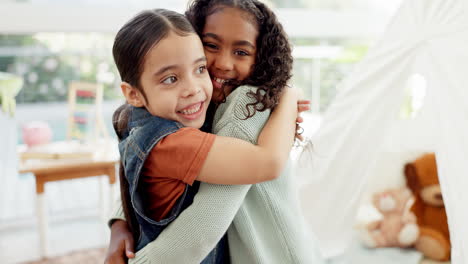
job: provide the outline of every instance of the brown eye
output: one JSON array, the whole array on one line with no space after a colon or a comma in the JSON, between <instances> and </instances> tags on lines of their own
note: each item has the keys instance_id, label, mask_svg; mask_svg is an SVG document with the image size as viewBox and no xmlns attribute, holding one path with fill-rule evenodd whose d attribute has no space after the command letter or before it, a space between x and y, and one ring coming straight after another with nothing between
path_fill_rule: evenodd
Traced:
<instances>
[{"instance_id":1,"label":"brown eye","mask_svg":"<svg viewBox=\"0 0 468 264\"><path fill-rule=\"evenodd\" d=\"M215 44L207 42L203 43L206 48L213 49L218 49L218 48Z\"/></svg>"},{"instance_id":2,"label":"brown eye","mask_svg":"<svg viewBox=\"0 0 468 264\"><path fill-rule=\"evenodd\" d=\"M206 66L204 65L197 68L197 73L199 74L203 74L206 70Z\"/></svg>"},{"instance_id":3,"label":"brown eye","mask_svg":"<svg viewBox=\"0 0 468 264\"><path fill-rule=\"evenodd\" d=\"M166 78L162 81L162 83L167 84L171 84L176 82L177 81L177 77L173 76L170 76Z\"/></svg>"},{"instance_id":4,"label":"brown eye","mask_svg":"<svg viewBox=\"0 0 468 264\"><path fill-rule=\"evenodd\" d=\"M242 50L238 50L234 52L235 55L242 56L247 56L250 54Z\"/></svg>"}]
</instances>

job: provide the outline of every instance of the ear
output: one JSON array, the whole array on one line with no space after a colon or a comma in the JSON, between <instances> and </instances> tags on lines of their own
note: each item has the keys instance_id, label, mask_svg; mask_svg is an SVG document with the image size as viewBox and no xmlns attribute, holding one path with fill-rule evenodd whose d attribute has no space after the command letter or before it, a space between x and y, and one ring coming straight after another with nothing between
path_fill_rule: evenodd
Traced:
<instances>
[{"instance_id":1,"label":"ear","mask_svg":"<svg viewBox=\"0 0 468 264\"><path fill-rule=\"evenodd\" d=\"M417 194L419 190L420 187L417 174L416 169L412 163L407 163L405 166L404 170L406 179L407 186L409 187L414 194Z\"/></svg>"},{"instance_id":2,"label":"ear","mask_svg":"<svg viewBox=\"0 0 468 264\"><path fill-rule=\"evenodd\" d=\"M122 91L122 92L126 98L126 101L131 105L137 107L141 107L145 106L145 100L142 93L136 88L126 82L122 82L120 86Z\"/></svg>"}]
</instances>

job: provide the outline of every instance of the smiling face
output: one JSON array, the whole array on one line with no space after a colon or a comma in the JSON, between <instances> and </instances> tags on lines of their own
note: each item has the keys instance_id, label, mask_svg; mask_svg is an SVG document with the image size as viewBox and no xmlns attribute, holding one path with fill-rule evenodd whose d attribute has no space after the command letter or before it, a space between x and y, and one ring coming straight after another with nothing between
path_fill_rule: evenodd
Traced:
<instances>
[{"instance_id":1,"label":"smiling face","mask_svg":"<svg viewBox=\"0 0 468 264\"><path fill-rule=\"evenodd\" d=\"M167 119L177 121L188 127L200 128L204 122L207 108L211 98L212 92L212 85L206 67L206 58L203 51L203 47L199 37L195 34L190 34L186 36L180 36L171 31L167 36L148 51L143 64L143 70L140 80L141 85L147 100L139 90L126 83L122 83L122 90L127 99L127 102L137 107L144 107L153 115Z\"/></svg>"},{"instance_id":2,"label":"smiling face","mask_svg":"<svg viewBox=\"0 0 468 264\"><path fill-rule=\"evenodd\" d=\"M241 81L246 79L252 71L255 60L257 48L256 41L258 34L258 27L252 15L246 12L236 8L226 7L214 7L214 12L206 18L205 25L202 34L202 39L207 60L207 64L213 85L213 101L220 102L223 98L222 84L227 80ZM224 87L226 95L230 93L233 87Z\"/></svg>"}]
</instances>

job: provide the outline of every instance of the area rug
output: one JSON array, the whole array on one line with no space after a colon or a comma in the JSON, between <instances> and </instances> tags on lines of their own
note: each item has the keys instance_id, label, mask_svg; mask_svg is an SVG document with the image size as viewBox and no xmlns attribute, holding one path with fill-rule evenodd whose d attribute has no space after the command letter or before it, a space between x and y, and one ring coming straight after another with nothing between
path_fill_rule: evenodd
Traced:
<instances>
[{"instance_id":1,"label":"area rug","mask_svg":"<svg viewBox=\"0 0 468 264\"><path fill-rule=\"evenodd\" d=\"M90 249L71 252L65 255L61 256L47 258L35 261L25 262L21 264L99 264L104 263L104 261L106 250L105 248L98 248L96 249Z\"/></svg>"}]
</instances>

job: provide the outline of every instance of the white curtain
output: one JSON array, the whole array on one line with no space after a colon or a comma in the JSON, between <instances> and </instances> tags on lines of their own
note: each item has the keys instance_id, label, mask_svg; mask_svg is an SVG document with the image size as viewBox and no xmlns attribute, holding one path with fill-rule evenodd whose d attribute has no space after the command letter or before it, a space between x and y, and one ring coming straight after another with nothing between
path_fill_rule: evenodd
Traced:
<instances>
[{"instance_id":1,"label":"white curtain","mask_svg":"<svg viewBox=\"0 0 468 264\"><path fill-rule=\"evenodd\" d=\"M427 79L427 93L424 106L433 116L428 125L436 136L434 139L440 180L448 217L452 244L452 263L468 263L468 172L468 4L468 0L409 0L404 2L392 20L382 38L344 82L340 85L338 95L324 115L321 127L312 139L313 145L313 156L302 156L299 162L309 161L307 173L308 182L301 188L301 200L306 219L319 239L323 254L328 258L342 253L351 241L352 227L366 182L377 175L370 175L369 171L374 165L392 126L395 121L401 106L407 80L416 72Z\"/></svg>"}]
</instances>

